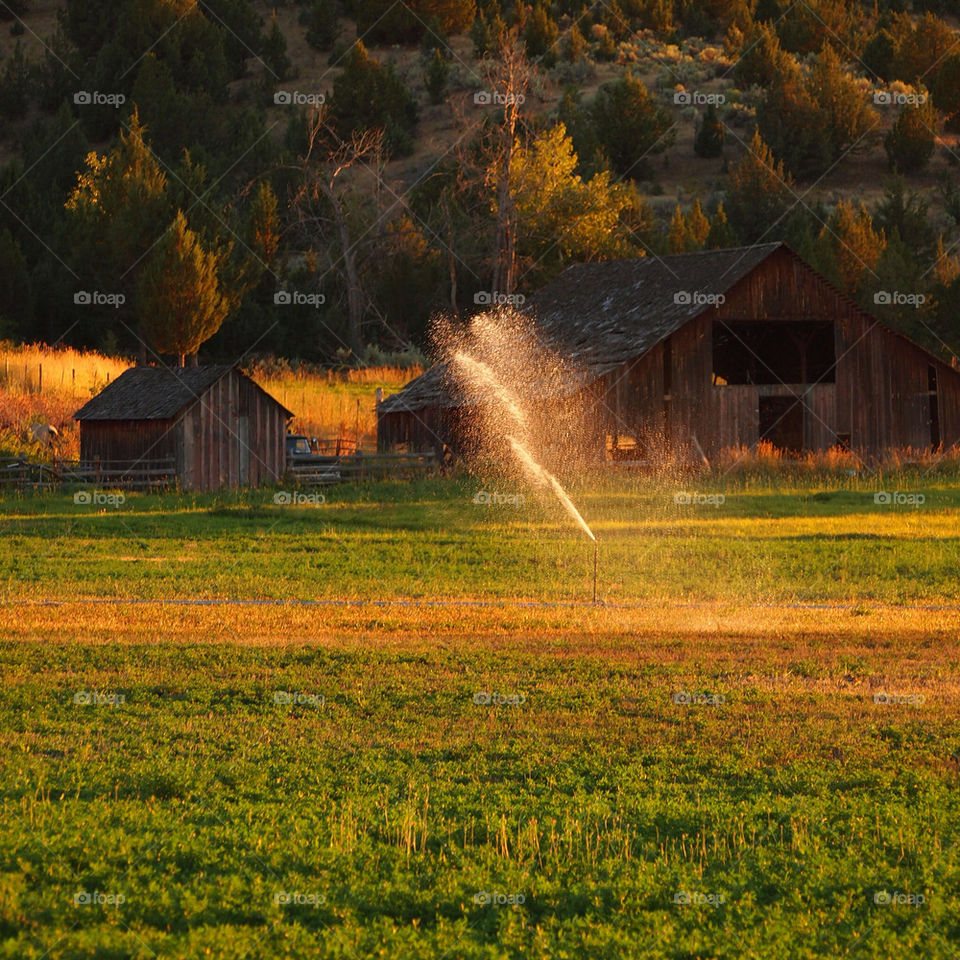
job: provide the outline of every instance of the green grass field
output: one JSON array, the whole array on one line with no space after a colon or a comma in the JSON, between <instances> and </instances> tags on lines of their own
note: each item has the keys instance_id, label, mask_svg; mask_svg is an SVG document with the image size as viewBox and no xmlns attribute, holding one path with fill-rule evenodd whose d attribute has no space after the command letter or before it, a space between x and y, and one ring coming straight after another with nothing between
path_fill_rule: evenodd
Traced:
<instances>
[{"instance_id":1,"label":"green grass field","mask_svg":"<svg viewBox=\"0 0 960 960\"><path fill-rule=\"evenodd\" d=\"M72 492L0 500L0 711L0 958L500 958L954 957L960 936L960 669L960 479L919 472L885 478L712 479L660 485L649 480L583 481L571 491L600 538L600 606L591 605L592 550L555 508L530 496L520 507L474 504L476 491L504 489L465 478L327 489L323 505L274 504L274 490L227 496L129 496L120 504L75 504ZM877 491L924 496L921 504L874 503ZM721 504L675 503L678 491L726 497Z\"/></svg>"}]
</instances>

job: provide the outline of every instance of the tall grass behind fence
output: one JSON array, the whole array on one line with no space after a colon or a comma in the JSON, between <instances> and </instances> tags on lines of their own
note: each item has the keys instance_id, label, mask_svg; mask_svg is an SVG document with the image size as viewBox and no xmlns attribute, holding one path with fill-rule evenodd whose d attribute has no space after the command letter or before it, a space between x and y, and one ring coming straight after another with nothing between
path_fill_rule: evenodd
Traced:
<instances>
[{"instance_id":1,"label":"tall grass behind fence","mask_svg":"<svg viewBox=\"0 0 960 960\"><path fill-rule=\"evenodd\" d=\"M132 361L95 352L35 345L16 346L8 342L0 342L0 452L37 457L48 455L51 451L36 443L29 430L33 424L51 424L62 433L52 452L59 457L76 458L79 454L79 435L72 415L79 407L132 365Z\"/></svg>"},{"instance_id":2,"label":"tall grass behind fence","mask_svg":"<svg viewBox=\"0 0 960 960\"><path fill-rule=\"evenodd\" d=\"M57 348L41 345L15 346L8 342L0 342L0 388L5 393L14 395L39 393L67 395L87 399L102 390L104 386L134 364L131 360L108 356L90 351L81 352L71 348Z\"/></svg>"},{"instance_id":3,"label":"tall grass behind fence","mask_svg":"<svg viewBox=\"0 0 960 960\"><path fill-rule=\"evenodd\" d=\"M72 460L79 457L79 433L72 413L133 365L133 361L89 351L33 345L17 346L0 340L0 455L46 459L51 455ZM284 361L255 362L246 370L258 384L295 414L291 429L314 437L358 439L365 450L373 449L376 439L375 397L378 386L390 395L423 371L421 367L380 366L334 371ZM52 424L62 434L51 451L32 440L31 426L35 424Z\"/></svg>"},{"instance_id":4,"label":"tall grass behind fence","mask_svg":"<svg viewBox=\"0 0 960 960\"><path fill-rule=\"evenodd\" d=\"M306 369L289 369L271 372L255 368L248 371L259 385L295 414L292 427L295 432L325 438L357 439L365 450L376 446L376 419L375 400L377 387L383 388L385 395L395 392L423 371L416 367L372 367L340 371L321 371Z\"/></svg>"}]
</instances>

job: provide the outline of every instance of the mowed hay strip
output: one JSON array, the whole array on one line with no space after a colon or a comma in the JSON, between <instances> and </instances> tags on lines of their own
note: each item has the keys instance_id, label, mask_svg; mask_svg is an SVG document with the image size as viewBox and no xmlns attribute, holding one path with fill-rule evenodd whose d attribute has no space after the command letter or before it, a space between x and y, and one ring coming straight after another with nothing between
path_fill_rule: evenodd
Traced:
<instances>
[{"instance_id":1,"label":"mowed hay strip","mask_svg":"<svg viewBox=\"0 0 960 960\"><path fill-rule=\"evenodd\" d=\"M892 607L788 607L720 604L617 607L596 606L452 605L285 605L129 603L106 601L37 605L18 603L0 604L0 633L4 639L25 642L101 644L186 644L229 643L245 645L317 644L341 647L380 645L400 649L431 650L441 643L446 650L506 649L565 656L599 656L639 661L703 656L743 663L810 657L825 666L854 652L931 668L960 664L960 614L957 610Z\"/></svg>"}]
</instances>

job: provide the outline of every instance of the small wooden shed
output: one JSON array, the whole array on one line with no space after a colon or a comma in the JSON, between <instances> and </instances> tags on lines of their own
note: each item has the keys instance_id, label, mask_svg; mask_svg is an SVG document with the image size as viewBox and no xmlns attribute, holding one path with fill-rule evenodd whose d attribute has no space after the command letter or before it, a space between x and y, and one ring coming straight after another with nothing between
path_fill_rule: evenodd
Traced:
<instances>
[{"instance_id":1,"label":"small wooden shed","mask_svg":"<svg viewBox=\"0 0 960 960\"><path fill-rule=\"evenodd\" d=\"M182 489L193 490L251 487L279 481L284 474L286 425L293 414L233 365L218 365L176 369L151 366L131 367L73 415L80 425L80 459L85 466L100 466L105 476L167 463Z\"/></svg>"},{"instance_id":2,"label":"small wooden shed","mask_svg":"<svg viewBox=\"0 0 960 960\"><path fill-rule=\"evenodd\" d=\"M583 401L592 409L580 446L595 459L629 450L634 457L664 444L716 451L766 442L791 453L840 446L873 457L893 448L934 449L960 445L960 370L890 328L846 297L782 243L571 266L532 298L528 309L539 336L590 384ZM410 450L462 448L472 412L441 362L378 406L378 444L382 450L405 445Z\"/></svg>"}]
</instances>

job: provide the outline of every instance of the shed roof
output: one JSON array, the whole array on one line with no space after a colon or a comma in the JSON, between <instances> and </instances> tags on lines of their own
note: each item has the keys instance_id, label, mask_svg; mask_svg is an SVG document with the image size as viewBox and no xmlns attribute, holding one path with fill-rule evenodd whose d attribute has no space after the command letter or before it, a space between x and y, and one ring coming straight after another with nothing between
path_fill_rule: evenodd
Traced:
<instances>
[{"instance_id":1,"label":"shed roof","mask_svg":"<svg viewBox=\"0 0 960 960\"><path fill-rule=\"evenodd\" d=\"M546 345L564 354L588 381L599 378L631 358L640 356L710 307L710 297L725 293L784 244L769 243L684 254L571 265L530 299L526 311L535 317L537 330ZM444 363L437 364L379 405L383 413L413 411L428 405L455 406L463 402Z\"/></svg>"},{"instance_id":2,"label":"shed roof","mask_svg":"<svg viewBox=\"0 0 960 960\"><path fill-rule=\"evenodd\" d=\"M75 420L161 420L173 418L183 409L201 397L208 389L234 369L240 377L247 377L231 364L179 368L148 366L136 366L128 369L83 406L74 415ZM289 417L293 413L274 400Z\"/></svg>"}]
</instances>

